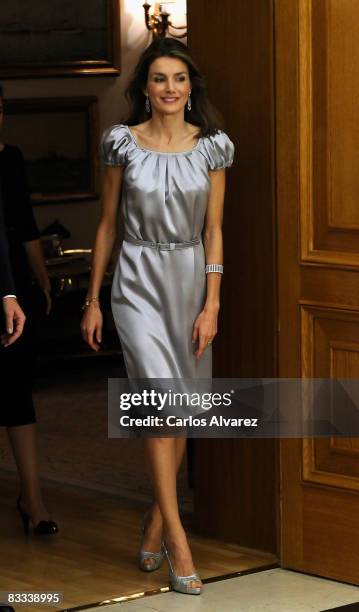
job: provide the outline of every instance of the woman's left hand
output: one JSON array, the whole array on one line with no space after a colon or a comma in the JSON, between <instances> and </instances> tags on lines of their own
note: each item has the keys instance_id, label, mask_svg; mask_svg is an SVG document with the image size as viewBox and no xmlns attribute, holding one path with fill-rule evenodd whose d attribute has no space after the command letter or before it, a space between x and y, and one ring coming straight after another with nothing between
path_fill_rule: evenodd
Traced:
<instances>
[{"instance_id":1,"label":"woman's left hand","mask_svg":"<svg viewBox=\"0 0 359 612\"><path fill-rule=\"evenodd\" d=\"M199 359L207 347L212 341L217 333L217 328L218 308L204 308L198 316L194 324L192 336L192 342L194 343L198 340L198 347L194 354L198 360Z\"/></svg>"}]
</instances>

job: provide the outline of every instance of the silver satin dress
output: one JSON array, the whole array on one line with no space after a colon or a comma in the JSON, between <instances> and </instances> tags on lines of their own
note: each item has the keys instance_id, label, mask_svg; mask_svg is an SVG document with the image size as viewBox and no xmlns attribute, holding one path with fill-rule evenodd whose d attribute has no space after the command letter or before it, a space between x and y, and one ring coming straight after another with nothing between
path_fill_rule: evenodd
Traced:
<instances>
[{"instance_id":1,"label":"silver satin dress","mask_svg":"<svg viewBox=\"0 0 359 612\"><path fill-rule=\"evenodd\" d=\"M204 305L206 294L205 256L203 243L185 249L161 250L123 240L113 279L112 294L112 311L122 347L128 378L210 378L212 374L212 346L208 345L199 361L194 355L197 345L192 344L193 325ZM193 149L185 152L160 152L140 147L127 124L117 124L104 131L99 151L105 165L124 167L120 214L126 235L142 240L156 242L181 242L201 238L210 187L209 171L227 167L233 163L234 145L224 131L211 136L202 137Z\"/></svg>"}]
</instances>

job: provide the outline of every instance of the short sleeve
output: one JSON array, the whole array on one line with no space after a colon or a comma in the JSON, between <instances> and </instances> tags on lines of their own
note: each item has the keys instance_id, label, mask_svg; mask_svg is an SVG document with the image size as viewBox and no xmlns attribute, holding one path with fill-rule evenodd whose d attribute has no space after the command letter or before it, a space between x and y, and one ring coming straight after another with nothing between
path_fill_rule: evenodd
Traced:
<instances>
[{"instance_id":1,"label":"short sleeve","mask_svg":"<svg viewBox=\"0 0 359 612\"><path fill-rule=\"evenodd\" d=\"M217 170L231 166L233 162L235 148L233 143L224 131L218 131L216 134L208 136L203 139L203 144L204 154L208 161L210 170Z\"/></svg>"},{"instance_id":2,"label":"short sleeve","mask_svg":"<svg viewBox=\"0 0 359 612\"><path fill-rule=\"evenodd\" d=\"M111 166L125 166L127 162L127 150L131 143L131 139L127 128L128 127L120 123L119 125L115 125L108 128L104 131L101 138L99 150L100 156L104 164Z\"/></svg>"}]
</instances>

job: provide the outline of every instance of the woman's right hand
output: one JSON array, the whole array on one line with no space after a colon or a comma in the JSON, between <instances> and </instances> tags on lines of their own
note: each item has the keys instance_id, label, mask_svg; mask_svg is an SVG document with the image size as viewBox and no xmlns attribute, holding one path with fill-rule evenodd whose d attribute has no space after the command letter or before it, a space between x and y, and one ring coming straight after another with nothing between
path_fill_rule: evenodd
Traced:
<instances>
[{"instance_id":1,"label":"woman's right hand","mask_svg":"<svg viewBox=\"0 0 359 612\"><path fill-rule=\"evenodd\" d=\"M100 348L100 344L102 340L102 332L103 318L101 310L98 303L91 302L85 309L83 317L80 325L82 333L83 338L89 345L93 350L98 351Z\"/></svg>"}]
</instances>

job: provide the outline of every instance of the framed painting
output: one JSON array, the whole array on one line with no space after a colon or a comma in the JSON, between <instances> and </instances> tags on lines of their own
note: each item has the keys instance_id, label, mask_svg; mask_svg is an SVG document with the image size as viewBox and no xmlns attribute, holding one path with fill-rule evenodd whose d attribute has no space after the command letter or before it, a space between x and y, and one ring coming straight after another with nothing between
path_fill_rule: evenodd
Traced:
<instances>
[{"instance_id":1,"label":"framed painting","mask_svg":"<svg viewBox=\"0 0 359 612\"><path fill-rule=\"evenodd\" d=\"M120 0L34 0L30 2L26 0L1 0L0 23L0 78L57 77L61 76L118 75L120 67Z\"/></svg>"},{"instance_id":2,"label":"framed painting","mask_svg":"<svg viewBox=\"0 0 359 612\"><path fill-rule=\"evenodd\" d=\"M43 204L93 199L98 197L99 164L98 153L98 120L97 97L18 99L5 100L4 141L19 147L25 159L31 199L34 204Z\"/></svg>"}]
</instances>

